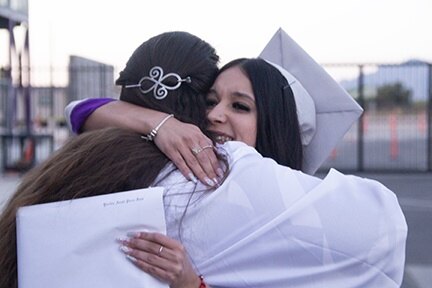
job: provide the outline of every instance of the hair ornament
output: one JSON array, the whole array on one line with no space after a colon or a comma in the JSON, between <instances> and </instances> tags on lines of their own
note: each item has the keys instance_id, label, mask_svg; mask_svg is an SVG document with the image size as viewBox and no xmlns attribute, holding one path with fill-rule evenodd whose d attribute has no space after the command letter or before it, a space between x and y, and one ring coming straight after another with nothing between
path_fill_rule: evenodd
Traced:
<instances>
[{"instance_id":1,"label":"hair ornament","mask_svg":"<svg viewBox=\"0 0 432 288\"><path fill-rule=\"evenodd\" d=\"M296 84L296 80L291 81L293 82L288 83L288 85L282 87L284 90L290 88L291 88L291 87L295 82ZM273 65L274 64L268 61L265 62L269 62L268 63Z\"/></svg>"},{"instance_id":2,"label":"hair ornament","mask_svg":"<svg viewBox=\"0 0 432 288\"><path fill-rule=\"evenodd\" d=\"M308 92L298 80L298 79L284 68L278 65L267 60L264 60L268 63L277 69L287 81L288 85L282 87L284 90L290 88L293 94L296 106L297 114L298 118L301 137L302 145L307 146L312 140L315 134L316 130L316 112L314 100Z\"/></svg>"},{"instance_id":3,"label":"hair ornament","mask_svg":"<svg viewBox=\"0 0 432 288\"><path fill-rule=\"evenodd\" d=\"M169 73L165 75L163 70L160 66L155 66L150 69L149 76L143 76L138 83L139 84L125 85L125 88L134 88L138 87L143 94L153 91L153 95L156 99L160 100L165 98L168 94L168 90L174 90L180 87L182 82L191 83L191 79L189 76L182 78L176 73ZM167 78L173 77L177 80L175 85L171 86L163 83ZM142 88L145 81L149 81L153 83L153 84L150 88L146 89Z\"/></svg>"}]
</instances>

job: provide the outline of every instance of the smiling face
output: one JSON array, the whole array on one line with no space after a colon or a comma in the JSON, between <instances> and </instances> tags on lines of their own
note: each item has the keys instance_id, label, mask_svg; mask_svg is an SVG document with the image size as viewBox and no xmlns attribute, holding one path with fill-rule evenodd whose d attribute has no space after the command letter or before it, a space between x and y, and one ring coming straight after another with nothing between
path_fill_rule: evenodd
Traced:
<instances>
[{"instance_id":1,"label":"smiling face","mask_svg":"<svg viewBox=\"0 0 432 288\"><path fill-rule=\"evenodd\" d=\"M254 94L252 88L252 84L245 74L238 66L234 66L221 73L217 78L209 92L207 98L207 114L210 123L208 129L216 135L216 142L221 143L232 140L241 141L251 146L255 147L256 143L257 127L257 111Z\"/></svg>"}]
</instances>

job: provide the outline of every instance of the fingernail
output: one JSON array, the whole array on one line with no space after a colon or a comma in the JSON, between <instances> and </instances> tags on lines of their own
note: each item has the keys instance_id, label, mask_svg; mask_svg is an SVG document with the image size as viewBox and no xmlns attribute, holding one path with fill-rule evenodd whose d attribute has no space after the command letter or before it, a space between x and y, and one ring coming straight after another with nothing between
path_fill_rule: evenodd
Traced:
<instances>
[{"instance_id":1,"label":"fingernail","mask_svg":"<svg viewBox=\"0 0 432 288\"><path fill-rule=\"evenodd\" d=\"M128 259L133 262L137 262L137 259L134 257L130 255L125 255L127 259Z\"/></svg>"},{"instance_id":2,"label":"fingernail","mask_svg":"<svg viewBox=\"0 0 432 288\"><path fill-rule=\"evenodd\" d=\"M218 176L218 177L222 178L224 175L223 170L221 168L217 168L216 172Z\"/></svg>"},{"instance_id":3,"label":"fingernail","mask_svg":"<svg viewBox=\"0 0 432 288\"><path fill-rule=\"evenodd\" d=\"M196 177L191 173L187 174L189 175L189 179L195 183L199 182L198 181Z\"/></svg>"},{"instance_id":4,"label":"fingernail","mask_svg":"<svg viewBox=\"0 0 432 288\"><path fill-rule=\"evenodd\" d=\"M116 241L121 243L125 243L129 242L130 239L127 237L120 237L116 238Z\"/></svg>"},{"instance_id":5,"label":"fingernail","mask_svg":"<svg viewBox=\"0 0 432 288\"><path fill-rule=\"evenodd\" d=\"M215 186L215 184L210 178L206 177L204 178L206 179L204 179L206 183L210 186Z\"/></svg>"},{"instance_id":6,"label":"fingernail","mask_svg":"<svg viewBox=\"0 0 432 288\"><path fill-rule=\"evenodd\" d=\"M122 245L120 246L120 250L124 252L125 253L129 253L133 250L132 249L126 246Z\"/></svg>"},{"instance_id":7,"label":"fingernail","mask_svg":"<svg viewBox=\"0 0 432 288\"><path fill-rule=\"evenodd\" d=\"M219 180L218 182L217 178L214 178L212 179L215 184L215 185L219 186Z\"/></svg>"}]
</instances>

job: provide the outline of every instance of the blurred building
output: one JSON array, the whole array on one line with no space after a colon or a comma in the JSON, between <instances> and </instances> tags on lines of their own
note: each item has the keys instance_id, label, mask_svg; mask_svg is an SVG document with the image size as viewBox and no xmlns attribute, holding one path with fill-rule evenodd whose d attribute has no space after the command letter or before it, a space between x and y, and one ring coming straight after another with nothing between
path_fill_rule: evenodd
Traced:
<instances>
[{"instance_id":1,"label":"blurred building","mask_svg":"<svg viewBox=\"0 0 432 288\"><path fill-rule=\"evenodd\" d=\"M30 133L31 128L30 121L30 67L29 44L28 7L28 0L0 0L0 29L7 31L9 40L7 44L7 55L0 55L3 59L7 59L6 64L0 68L0 119L4 132L11 133L14 125L14 121L20 116L24 118L26 132Z\"/></svg>"},{"instance_id":2,"label":"blurred building","mask_svg":"<svg viewBox=\"0 0 432 288\"><path fill-rule=\"evenodd\" d=\"M71 55L69 59L69 68L68 102L75 100L87 98L109 97L112 98L118 97L119 93L115 90L114 83L114 68L113 66L75 55Z\"/></svg>"}]
</instances>

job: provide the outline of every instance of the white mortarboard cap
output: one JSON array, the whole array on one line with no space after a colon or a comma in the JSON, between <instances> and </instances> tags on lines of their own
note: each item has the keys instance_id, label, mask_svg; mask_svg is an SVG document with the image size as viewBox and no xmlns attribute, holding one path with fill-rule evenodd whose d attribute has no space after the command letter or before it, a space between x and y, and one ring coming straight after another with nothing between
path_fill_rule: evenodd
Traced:
<instances>
[{"instance_id":1,"label":"white mortarboard cap","mask_svg":"<svg viewBox=\"0 0 432 288\"><path fill-rule=\"evenodd\" d=\"M362 114L363 110L353 98L316 62L293 40L281 29L279 29L261 53L260 57L281 66L297 78L313 99L315 104L316 116L316 130L312 139L308 145L304 146L304 151L303 172L310 174L314 174L327 158L331 152L349 129Z\"/></svg>"}]
</instances>

